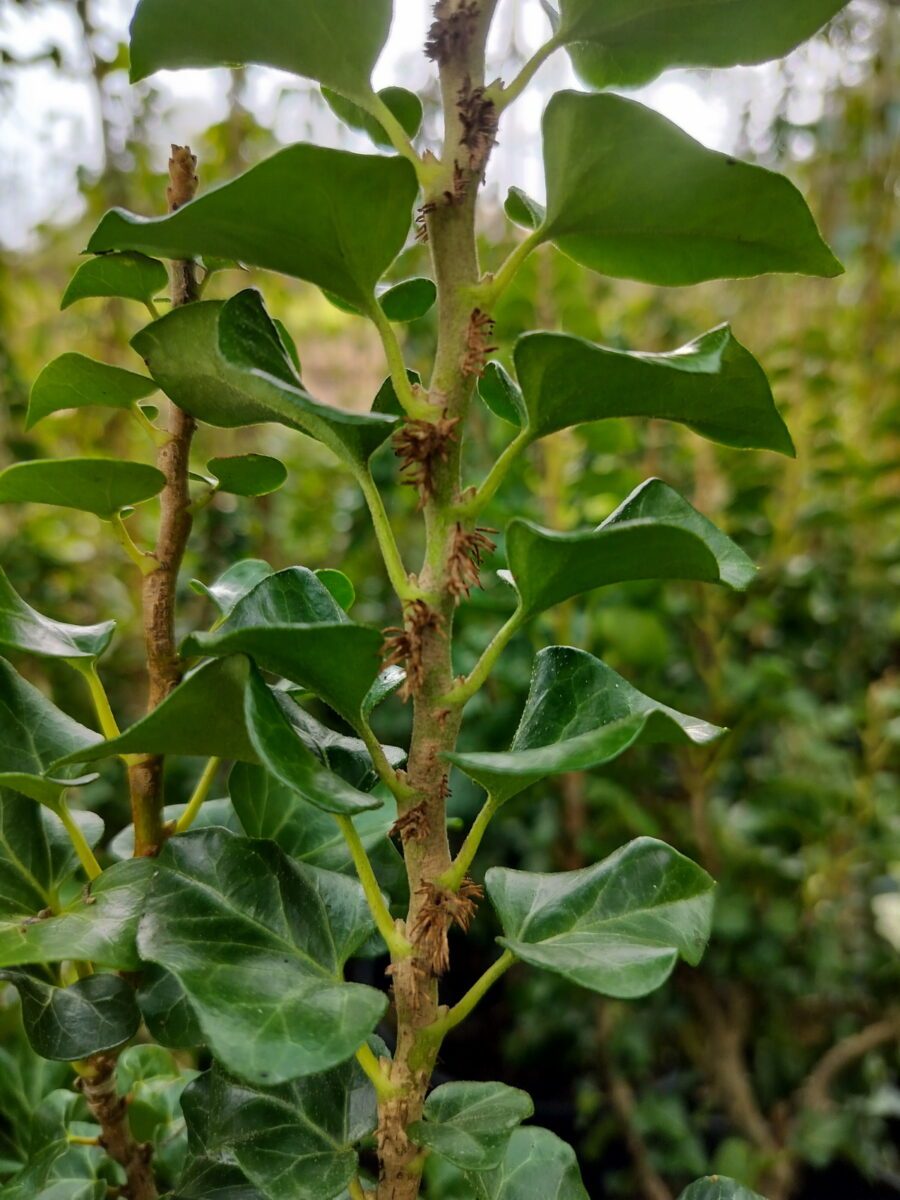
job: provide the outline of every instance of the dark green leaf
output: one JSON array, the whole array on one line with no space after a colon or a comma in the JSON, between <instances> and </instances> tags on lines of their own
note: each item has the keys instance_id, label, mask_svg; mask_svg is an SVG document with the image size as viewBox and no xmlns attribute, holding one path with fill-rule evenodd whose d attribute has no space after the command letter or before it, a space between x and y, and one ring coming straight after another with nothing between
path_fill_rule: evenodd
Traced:
<instances>
[{"instance_id":1,"label":"dark green leaf","mask_svg":"<svg viewBox=\"0 0 900 1200\"><path fill-rule=\"evenodd\" d=\"M98 1148L73 1147L63 1138L44 1147L25 1168L0 1190L0 1200L105 1200L108 1190L107 1179L97 1177L97 1168L105 1156Z\"/></svg>"},{"instance_id":2,"label":"dark green leaf","mask_svg":"<svg viewBox=\"0 0 900 1200\"><path fill-rule=\"evenodd\" d=\"M252 453L242 455L210 459L206 467L218 481L217 490L245 497L259 497L275 492L283 485L287 478L287 470L282 462L273 457Z\"/></svg>"},{"instance_id":3,"label":"dark green leaf","mask_svg":"<svg viewBox=\"0 0 900 1200\"><path fill-rule=\"evenodd\" d=\"M370 987L342 982L342 965L372 933L373 925L360 886L348 878L292 862L274 843L238 838L224 830L208 829L171 839L156 862L157 872L139 932L141 956L166 968L181 982L216 1058L240 1077L269 1086L327 1069L349 1058L374 1028L386 1008L386 996Z\"/></svg>"},{"instance_id":4,"label":"dark green leaf","mask_svg":"<svg viewBox=\"0 0 900 1200\"><path fill-rule=\"evenodd\" d=\"M329 88L323 86L322 95L328 105L339 119L352 128L366 133L376 145L391 149L392 142L379 120L364 108ZM422 121L423 112L421 100L416 94L401 87L388 87L376 93L398 121L410 139L416 136Z\"/></svg>"},{"instance_id":5,"label":"dark green leaf","mask_svg":"<svg viewBox=\"0 0 900 1200\"><path fill-rule=\"evenodd\" d=\"M31 390L25 428L30 429L43 418L57 411L93 406L128 408L158 390L156 383L145 376L97 361L78 353L71 352L63 354L46 365L38 376Z\"/></svg>"},{"instance_id":6,"label":"dark green leaf","mask_svg":"<svg viewBox=\"0 0 900 1200\"><path fill-rule=\"evenodd\" d=\"M314 79L352 97L367 99L371 94L370 75L389 33L392 13L391 0L305 0L300 6L293 0L259 0L251 10L243 0L208 0L201 6L185 9L182 0L140 0L131 25L131 79L136 82L159 70L253 63L269 66Z\"/></svg>"},{"instance_id":7,"label":"dark green leaf","mask_svg":"<svg viewBox=\"0 0 900 1200\"><path fill-rule=\"evenodd\" d=\"M263 560L247 559L232 564L214 583L207 585L198 579L191 580L190 585L195 592L208 596L222 616L226 616L238 601L251 590L261 580L274 573L273 568Z\"/></svg>"},{"instance_id":8,"label":"dark green leaf","mask_svg":"<svg viewBox=\"0 0 900 1200\"><path fill-rule=\"evenodd\" d=\"M756 569L744 553L672 489L657 479L642 484L617 510L592 532L556 533L518 519L510 524L507 534L507 557L520 596L524 615L532 615L577 594L608 584L641 579L688 579L721 583L739 591L749 586Z\"/></svg>"},{"instance_id":9,"label":"dark green leaf","mask_svg":"<svg viewBox=\"0 0 900 1200\"><path fill-rule=\"evenodd\" d=\"M533 1114L534 1106L528 1093L497 1082L453 1082L437 1087L428 1097L424 1106L423 1119L412 1124L408 1131L414 1141L438 1153L458 1167L474 1171L483 1171L501 1167L513 1130Z\"/></svg>"},{"instance_id":10,"label":"dark green leaf","mask_svg":"<svg viewBox=\"0 0 900 1200\"><path fill-rule=\"evenodd\" d=\"M704 148L666 118L631 100L616 96L561 91L552 97L543 119L544 151L548 196L547 217L539 232L541 240L550 240L578 263L609 275L663 285L685 285L709 279L751 276L775 271L834 276L843 270L821 238L801 193L785 177Z\"/></svg>"},{"instance_id":11,"label":"dark green leaf","mask_svg":"<svg viewBox=\"0 0 900 1200\"><path fill-rule=\"evenodd\" d=\"M375 285L404 246L418 187L414 170L406 158L360 155L301 143L282 150L230 182L209 191L169 216L149 219L116 209L106 214L88 244L92 253L112 249L138 249L177 259L209 254L235 258L245 263L305 279L370 312ZM181 42L183 21L175 23Z\"/></svg>"},{"instance_id":12,"label":"dark green leaf","mask_svg":"<svg viewBox=\"0 0 900 1200\"><path fill-rule=\"evenodd\" d=\"M631 353L604 348L574 337L551 333L532 333L520 338L515 350L516 371L523 395L530 431L536 438L576 424L612 417L641 416L674 420L719 443L742 448L770 449L793 456L794 448L784 423L775 406L768 382L756 359L734 338L729 326L720 326L680 349L668 354Z\"/></svg>"},{"instance_id":13,"label":"dark green leaf","mask_svg":"<svg viewBox=\"0 0 900 1200\"><path fill-rule=\"evenodd\" d=\"M394 416L404 417L404 410L397 396L392 380L389 375L383 382L373 401L371 409L373 414L386 414ZM407 368L406 375L414 389L421 385L421 375L417 372Z\"/></svg>"},{"instance_id":14,"label":"dark green leaf","mask_svg":"<svg viewBox=\"0 0 900 1200\"><path fill-rule=\"evenodd\" d=\"M541 226L546 217L546 208L530 197L520 188L514 186L509 189L504 206L506 214L510 220L519 225L530 230L536 230Z\"/></svg>"},{"instance_id":15,"label":"dark green leaf","mask_svg":"<svg viewBox=\"0 0 900 1200\"><path fill-rule=\"evenodd\" d=\"M469 1173L469 1179L478 1200L565 1200L590 1200L583 1185L576 1157L571 1147L549 1131L538 1127L526 1127L514 1131L510 1139L503 1162L496 1170L482 1174Z\"/></svg>"},{"instance_id":16,"label":"dark green leaf","mask_svg":"<svg viewBox=\"0 0 900 1200\"><path fill-rule=\"evenodd\" d=\"M666 982L680 956L693 966L701 959L711 930L714 882L701 868L660 841L640 837L595 866L560 874L538 874L493 867L486 874L486 888L506 935L499 941L522 960L560 975L578 985L614 998L634 998L648 994Z\"/></svg>"},{"instance_id":17,"label":"dark green leaf","mask_svg":"<svg viewBox=\"0 0 900 1200\"><path fill-rule=\"evenodd\" d=\"M634 87L648 82L669 67L727 67L744 64L755 64L782 57L811 36L844 6L847 0L792 0L788 5L772 0L651 0L637 5L631 0L559 0L562 18L559 41L569 46L577 70L594 87Z\"/></svg>"},{"instance_id":18,"label":"dark green leaf","mask_svg":"<svg viewBox=\"0 0 900 1200\"><path fill-rule=\"evenodd\" d=\"M526 414L522 394L516 383L502 365L495 361L487 362L484 372L478 381L478 393L490 411L503 420L517 427L521 427L526 422Z\"/></svg>"},{"instance_id":19,"label":"dark green leaf","mask_svg":"<svg viewBox=\"0 0 900 1200\"><path fill-rule=\"evenodd\" d=\"M185 1092L183 1101L189 1136L190 1156L186 1171L187 1179L206 1177L211 1166L234 1166L270 1200L330 1200L342 1193L358 1169L354 1144L373 1132L378 1119L374 1090L354 1059L323 1073L309 1076L275 1089L263 1090L230 1078L217 1066L194 1081Z\"/></svg>"},{"instance_id":20,"label":"dark green leaf","mask_svg":"<svg viewBox=\"0 0 900 1200\"><path fill-rule=\"evenodd\" d=\"M115 620L91 626L79 626L56 621L38 612L25 603L12 587L4 571L0 567L0 647L48 658L81 659L94 659L100 656L108 646L116 626Z\"/></svg>"},{"instance_id":21,"label":"dark green leaf","mask_svg":"<svg viewBox=\"0 0 900 1200\"><path fill-rule=\"evenodd\" d=\"M501 802L548 775L586 770L608 762L637 742L670 742L703 745L722 735L722 729L669 708L640 692L608 666L582 650L555 646L540 651L535 660L529 695L509 752L452 753L446 757Z\"/></svg>"},{"instance_id":22,"label":"dark green leaf","mask_svg":"<svg viewBox=\"0 0 900 1200\"><path fill-rule=\"evenodd\" d=\"M431 309L437 299L437 290L433 281L423 276L406 280L391 287L377 298L387 318L394 322L408 322L421 318Z\"/></svg>"},{"instance_id":23,"label":"dark green leaf","mask_svg":"<svg viewBox=\"0 0 900 1200\"><path fill-rule=\"evenodd\" d=\"M146 501L159 493L165 484L165 477L156 468L142 464L106 459L71 458L51 460L35 460L13 464L0 473L0 503L31 502L72 508L93 513L102 518L109 519L124 508Z\"/></svg>"},{"instance_id":24,"label":"dark green leaf","mask_svg":"<svg viewBox=\"0 0 900 1200\"><path fill-rule=\"evenodd\" d=\"M117 975L94 974L63 989L26 972L0 969L0 980L15 986L20 996L26 1033L35 1052L49 1060L74 1061L122 1045L136 1033L141 1021L132 988Z\"/></svg>"},{"instance_id":25,"label":"dark green leaf","mask_svg":"<svg viewBox=\"0 0 900 1200\"><path fill-rule=\"evenodd\" d=\"M172 1049L193 1049L203 1045L204 1037L195 1014L180 983L175 976L154 964L148 964L142 971L137 996L138 1003L149 1032L161 1044Z\"/></svg>"},{"instance_id":26,"label":"dark green leaf","mask_svg":"<svg viewBox=\"0 0 900 1200\"><path fill-rule=\"evenodd\" d=\"M351 580L341 571L330 568L324 568L314 571L315 576L328 590L343 610L347 613L355 602L356 598L355 588Z\"/></svg>"},{"instance_id":27,"label":"dark green leaf","mask_svg":"<svg viewBox=\"0 0 900 1200\"><path fill-rule=\"evenodd\" d=\"M147 304L168 287L168 276L165 266L156 260L134 252L97 256L82 263L75 272L64 293L60 308L65 309L79 300L92 297L117 297L134 300Z\"/></svg>"},{"instance_id":28,"label":"dark green leaf","mask_svg":"<svg viewBox=\"0 0 900 1200\"><path fill-rule=\"evenodd\" d=\"M731 1179L719 1176L712 1176L694 1182L680 1194L679 1200L764 1200L761 1196Z\"/></svg>"}]
</instances>

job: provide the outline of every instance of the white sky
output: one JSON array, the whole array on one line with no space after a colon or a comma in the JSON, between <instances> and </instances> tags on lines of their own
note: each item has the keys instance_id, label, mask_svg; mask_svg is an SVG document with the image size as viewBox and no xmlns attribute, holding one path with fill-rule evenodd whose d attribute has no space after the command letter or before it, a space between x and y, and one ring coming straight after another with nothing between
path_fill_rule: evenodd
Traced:
<instances>
[{"instance_id":1,"label":"white sky","mask_svg":"<svg viewBox=\"0 0 900 1200\"><path fill-rule=\"evenodd\" d=\"M94 177L103 165L94 90L84 82L85 65L71 0L46 0L38 12L26 15L10 0L0 0L0 48L11 49L19 60L42 54L51 43L63 50L64 69L43 62L0 71L0 246L17 251L34 245L36 225L74 221L82 209L76 184L78 171ZM710 148L733 150L746 116L751 142L763 139L782 92L778 65L701 73L674 70L638 93L643 102L661 111ZM486 186L501 196L514 183L539 198L543 195L539 127L541 111L551 91L576 84L565 51L559 51L542 69L534 84L506 115ZM247 99L254 115L284 142L307 140L361 150L372 149L367 139L347 132L297 78L264 68L250 68ZM227 71L182 71L161 73L152 80L161 93L149 133L163 168L170 142L189 143L226 114ZM864 45L839 57L826 43L817 41L792 55L791 121L810 125L821 116L825 92L836 78L850 85L863 74ZM430 0L396 0L394 26L374 79L378 87L397 82L414 90L426 89L434 71L421 52L431 8ZM537 0L501 0L490 46L489 76L511 77L516 62L525 58L548 36L548 22ZM94 0L93 19L105 32L95 51L103 58L114 60L118 43L124 40L135 0ZM126 119L131 97L123 71L107 77L109 104ZM873 0L853 0L863 19Z\"/></svg>"}]
</instances>

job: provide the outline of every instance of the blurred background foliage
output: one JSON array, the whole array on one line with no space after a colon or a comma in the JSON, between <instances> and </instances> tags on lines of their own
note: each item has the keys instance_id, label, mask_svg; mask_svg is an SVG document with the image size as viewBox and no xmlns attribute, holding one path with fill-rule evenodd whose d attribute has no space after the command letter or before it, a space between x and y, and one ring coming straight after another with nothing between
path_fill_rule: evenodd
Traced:
<instances>
[{"instance_id":1,"label":"blurred background foliage","mask_svg":"<svg viewBox=\"0 0 900 1200\"><path fill-rule=\"evenodd\" d=\"M765 131L747 118L738 152L787 171L805 191L848 272L836 282L782 277L669 291L594 278L548 247L532 257L496 314L501 358L526 328L558 328L617 347L667 351L726 319L767 369L798 448L797 462L716 447L673 425L611 421L555 435L539 445L497 499L486 523L499 529L516 513L562 529L599 522L647 475L662 475L723 526L763 567L748 597L683 585L631 584L553 611L510 646L488 688L470 705L463 746L503 749L514 731L536 649L553 641L585 647L661 701L730 727L714 752L634 750L604 771L539 785L509 804L492 829L477 867L496 861L540 871L591 863L638 833L659 836L700 860L720 881L715 934L704 963L640 1004L604 1003L550 975L514 971L449 1046L444 1077L502 1078L533 1093L539 1121L577 1142L593 1196L669 1200L688 1179L713 1170L737 1177L775 1200L885 1197L900 1194L898 1047L900 919L900 238L898 232L898 7L870 0L853 5L821 39L856 65L849 79L833 79L814 122L793 116L804 73L783 64ZM165 98L148 84L126 103L125 51L95 24L89 0L73 0L83 42L72 60L50 41L38 54L60 75L75 73L93 90L103 161L78 175L78 218L35 228L23 244L0 255L0 461L106 452L150 461L153 447L128 415L89 409L53 417L24 433L28 388L45 361L71 348L129 367L138 365L128 342L142 318L124 302L89 301L60 314L57 303L94 220L113 203L151 214L164 206L158 140ZM323 447L276 427L200 432L195 460L253 449L277 454L291 472L284 490L256 502L218 495L197 520L182 586L182 630L208 625L214 616L188 581L212 579L239 557L346 570L357 587L356 619L385 626L396 622L359 494ZM93 517L60 509L0 510L0 560L17 588L35 607L77 623L116 617L120 631L103 674L121 721L137 718L145 696L133 570ZM381 354L366 324L335 310L312 287L280 278L222 271L207 293L221 296L258 282L297 341L310 391L343 407L367 408L383 379ZM0 1012L0 1179L21 1158L21 1124L66 1071L28 1058L11 1000ZM277 122L261 123L247 108L248 77L230 73L223 116L194 145L204 187L234 174L276 145ZM502 537L481 591L460 614L460 670L466 670L513 604L494 571L502 565ZM495 929L486 910L467 941L457 940L451 989L461 992L490 960ZM477 405L467 457L474 481L509 439L512 429ZM16 663L80 720L91 721L79 683L60 667ZM111 766L87 797L114 835L128 820L123 779ZM499 263L514 234L489 195L483 233L485 265ZM393 487L389 513L414 563L413 492ZM428 316L405 329L409 363L426 370L434 333ZM383 708L379 732L390 742L403 738L410 714L395 700ZM35 58L5 49L0 70L0 99ZM467 822L480 802L472 784L455 779L454 813ZM425 250L413 243L394 270L397 278L428 270ZM170 763L169 802L185 798L194 767ZM45 7L41 0L5 0L18 20ZM381 484L397 480L389 449L376 462ZM131 525L149 541L153 515L150 505Z\"/></svg>"}]
</instances>

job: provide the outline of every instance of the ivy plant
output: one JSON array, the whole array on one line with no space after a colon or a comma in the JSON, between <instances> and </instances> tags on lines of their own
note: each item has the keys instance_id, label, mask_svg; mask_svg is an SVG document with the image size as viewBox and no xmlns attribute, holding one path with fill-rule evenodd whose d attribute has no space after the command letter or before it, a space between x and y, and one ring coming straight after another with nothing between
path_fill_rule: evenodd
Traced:
<instances>
[{"instance_id":1,"label":"ivy plant","mask_svg":"<svg viewBox=\"0 0 900 1200\"><path fill-rule=\"evenodd\" d=\"M155 463L96 458L22 461L0 472L0 502L58 505L94 514L121 546L142 601L149 691L145 716L120 730L97 666L115 636L112 622L78 626L34 610L0 572L0 647L16 659L56 659L81 675L96 712L96 730L67 715L5 660L0 665L0 980L18 990L32 1052L73 1066L79 1091L54 1092L2 1198L131 1196L412 1200L458 1193L484 1200L585 1200L575 1153L551 1131L531 1124L531 1098L498 1080L431 1082L438 1056L452 1076L454 1030L516 962L607 997L637 998L663 986L679 960L696 966L709 939L715 881L675 848L644 836L585 869L544 875L493 865L481 881L469 874L492 819L518 792L557 773L598 769L640 742L706 746L723 730L654 700L582 648L549 645L536 655L531 687L512 745L457 749L465 711L514 635L548 608L613 584L644 579L696 581L742 592L756 572L743 550L661 479L645 481L598 527L563 533L515 518L501 537L483 523L491 502L531 443L568 426L629 416L673 421L726 446L794 453L762 368L725 324L668 353L623 352L555 331L523 331L504 367L494 359L492 313L525 259L547 242L590 272L672 286L779 271L833 277L841 271L798 190L785 177L704 148L662 116L605 88L643 83L670 66L721 67L784 56L842 7L833 0L773 4L735 0L565 0L547 5L548 40L510 83L485 78L485 49L497 0L438 0L424 50L437 75L443 111L443 145L424 146L421 101L401 86L375 91L370 79L393 19L390 0L139 1L131 28L132 78L184 67L263 63L316 82L336 115L379 147L369 154L292 144L233 180L201 193L190 148L173 146L166 215L105 214L61 304L118 296L151 316L131 341L146 370L126 370L66 352L35 379L26 423L91 404L129 411L148 437ZM245 559L194 588L209 599L208 625L175 639L179 573L193 522L219 490L250 501L283 485L283 464L259 453L191 462L197 424L231 428L270 422L326 445L361 490L397 609L396 625L380 631L350 616L356 591L336 562L318 571ZM340 411L309 392L295 343L256 289L204 300L206 281L220 263L240 263L305 280L378 331L389 378L368 411ZM480 186L505 115L550 53L565 48L589 89L554 94L543 117L546 205L513 189L505 211L526 233L495 272L481 270L475 232ZM491 565L513 590L514 610L464 676L454 655L454 619ZM445 1000L453 937L466 933L482 902L500 945L495 963L451 1006ZM101 851L102 824L77 798L105 759L125 763L133 823ZM417 564L396 538L371 460L394 453L393 483L416 491L425 555ZM470 413L477 395L510 435L486 476L470 480ZM436 341L427 381L408 369L397 327L435 306ZM453 768L485 790L484 808L457 843L446 817ZM381 745L372 713L392 695L412 706L409 745ZM187 805L167 805L163 767L173 757L198 758L198 783ZM412 237L428 246L433 277L384 280ZM733 1180L710 1178L691 1184L682 1200L755 1200ZM159 505L156 541L144 547L128 523L137 506ZM168 1051L178 1051L207 1070L184 1072ZM214 785L227 764L229 798L215 799Z\"/></svg>"}]
</instances>

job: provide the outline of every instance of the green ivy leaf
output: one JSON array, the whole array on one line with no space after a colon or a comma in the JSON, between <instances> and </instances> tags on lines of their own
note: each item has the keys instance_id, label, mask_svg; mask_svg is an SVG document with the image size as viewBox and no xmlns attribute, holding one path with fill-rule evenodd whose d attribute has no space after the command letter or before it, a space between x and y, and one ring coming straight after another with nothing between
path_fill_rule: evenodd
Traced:
<instances>
[{"instance_id":1,"label":"green ivy leaf","mask_svg":"<svg viewBox=\"0 0 900 1200\"><path fill-rule=\"evenodd\" d=\"M431 279L424 277L417 277L405 280L389 288L378 296L378 301L389 320L399 323L411 322L424 316L433 306L437 298L437 287Z\"/></svg>"},{"instance_id":2,"label":"green ivy leaf","mask_svg":"<svg viewBox=\"0 0 900 1200\"><path fill-rule=\"evenodd\" d=\"M158 494L165 485L165 476L153 466L110 459L69 458L50 460L34 460L12 464L0 473L0 503L32 502L71 508L92 513L103 519L109 519L124 508L141 503Z\"/></svg>"},{"instance_id":3,"label":"green ivy leaf","mask_svg":"<svg viewBox=\"0 0 900 1200\"><path fill-rule=\"evenodd\" d=\"M548 197L546 220L537 233L541 241L550 240L577 263L608 275L670 286L685 285L716 278L736 278L771 272L792 272L833 277L843 270L822 240L802 195L787 178L703 147L666 118L635 102L618 96L559 91L551 98L543 120L544 152Z\"/></svg>"},{"instance_id":4,"label":"green ivy leaf","mask_svg":"<svg viewBox=\"0 0 900 1200\"><path fill-rule=\"evenodd\" d=\"M179 308L140 331L132 343L145 360L152 376L171 399L200 421L224 428L274 421L319 440L345 462L360 468L393 432L397 420L390 416L348 412L319 403L305 391L279 334L265 310L258 293L247 290L225 302L201 302Z\"/></svg>"},{"instance_id":5,"label":"green ivy leaf","mask_svg":"<svg viewBox=\"0 0 900 1200\"><path fill-rule=\"evenodd\" d=\"M170 839L155 864L157 870L137 939L142 957L167 968L182 984L216 1059L240 1077L269 1086L331 1068L351 1056L385 1013L386 997L375 989L342 981L343 964L372 933L373 924L360 886L348 878L292 862L275 844L239 838L222 829L208 829Z\"/></svg>"},{"instance_id":6,"label":"green ivy leaf","mask_svg":"<svg viewBox=\"0 0 900 1200\"><path fill-rule=\"evenodd\" d=\"M378 1119L374 1090L354 1059L328 1071L296 1080L270 1091L234 1080L216 1065L189 1085L183 1099L191 1155L186 1170L187 1185L207 1178L211 1167L235 1167L270 1200L331 1200L342 1193L357 1171L356 1143L373 1132Z\"/></svg>"},{"instance_id":7,"label":"green ivy leaf","mask_svg":"<svg viewBox=\"0 0 900 1200\"><path fill-rule=\"evenodd\" d=\"M137 1032L141 1019L132 988L116 974L94 974L63 989L24 971L0 969L0 980L15 986L21 998L23 1021L29 1041L36 1053L50 1060L73 1061L123 1045Z\"/></svg>"},{"instance_id":8,"label":"green ivy leaf","mask_svg":"<svg viewBox=\"0 0 900 1200\"><path fill-rule=\"evenodd\" d=\"M42 1148L29 1162L24 1169L0 1189L0 1200L106 1200L108 1185L106 1178L97 1178L97 1169L104 1156L97 1148L72 1147L65 1139L59 1139Z\"/></svg>"},{"instance_id":9,"label":"green ivy leaf","mask_svg":"<svg viewBox=\"0 0 900 1200\"><path fill-rule=\"evenodd\" d=\"M154 1039L162 1045L171 1049L196 1049L204 1044L204 1036L195 1013L179 980L169 972L153 964L146 964L142 971L137 996L138 1004L147 1027Z\"/></svg>"},{"instance_id":10,"label":"green ivy leaf","mask_svg":"<svg viewBox=\"0 0 900 1200\"><path fill-rule=\"evenodd\" d=\"M677 421L715 442L741 448L768 449L793 456L795 447L775 405L766 376L754 357L735 339L728 325L722 325L672 353L658 354L626 352L598 346L579 338L553 333L529 333L519 339L515 349L515 366L528 417L528 430L535 439L573 425L612 417L641 416Z\"/></svg>"},{"instance_id":11,"label":"green ivy leaf","mask_svg":"<svg viewBox=\"0 0 900 1200\"><path fill-rule=\"evenodd\" d=\"M548 775L591 769L615 758L637 742L669 742L705 745L721 735L724 730L661 704L641 692L597 658L576 648L553 646L540 651L535 660L530 689L523 713L509 752L452 753L444 756L488 791L496 801L503 802Z\"/></svg>"},{"instance_id":12,"label":"green ivy leaf","mask_svg":"<svg viewBox=\"0 0 900 1200\"><path fill-rule=\"evenodd\" d=\"M764 1200L761 1196L731 1179L719 1176L711 1176L694 1182L680 1194L679 1200Z\"/></svg>"},{"instance_id":13,"label":"green ivy leaf","mask_svg":"<svg viewBox=\"0 0 900 1200\"><path fill-rule=\"evenodd\" d=\"M242 0L208 0L202 6L185 10L181 0L140 0L131 24L131 78L134 83L159 70L253 63L273 67L316 80L350 97L366 99L371 96L370 75L387 38L392 16L392 0L305 0L300 6L293 0L261 0L251 11Z\"/></svg>"},{"instance_id":14,"label":"green ivy leaf","mask_svg":"<svg viewBox=\"0 0 900 1200\"><path fill-rule=\"evenodd\" d=\"M494 360L486 364L485 369L477 384L479 395L489 410L501 419L519 428L526 423L527 416L521 390L502 365Z\"/></svg>"},{"instance_id":15,"label":"green ivy leaf","mask_svg":"<svg viewBox=\"0 0 900 1200\"><path fill-rule=\"evenodd\" d=\"M0 965L7 966L60 962L70 959L92 962L100 966L127 971L137 970L140 964L135 949L136 931L147 885L155 865L150 859L134 859L111 865L81 894L51 915L42 917L33 908L21 912L21 900L2 900L0 910Z\"/></svg>"},{"instance_id":16,"label":"green ivy leaf","mask_svg":"<svg viewBox=\"0 0 900 1200\"><path fill-rule=\"evenodd\" d=\"M35 687L19 676L8 662L0 658L0 787L9 787L51 808L57 807L61 795L67 788L89 782L97 776L78 776L71 770L55 771L53 776L47 775L58 759L71 755L77 762L79 753L90 749L103 740L99 734L81 725L59 709Z\"/></svg>"},{"instance_id":17,"label":"green ivy leaf","mask_svg":"<svg viewBox=\"0 0 900 1200\"><path fill-rule=\"evenodd\" d=\"M516 518L507 530L507 557L525 616L530 616L582 592L613 583L645 579L686 579L721 583L735 590L744 590L754 578L755 568L742 550L665 483L652 479L639 486L597 529L587 532L557 533Z\"/></svg>"},{"instance_id":18,"label":"green ivy leaf","mask_svg":"<svg viewBox=\"0 0 900 1200\"><path fill-rule=\"evenodd\" d=\"M546 217L546 208L529 196L520 188L513 186L508 191L504 206L507 217L514 223L530 230L536 230L542 225Z\"/></svg>"},{"instance_id":19,"label":"green ivy leaf","mask_svg":"<svg viewBox=\"0 0 900 1200\"><path fill-rule=\"evenodd\" d=\"M116 208L106 214L88 243L91 252L119 249L141 250L176 259L207 255L228 257L312 282L368 312L372 309L375 285L403 247L407 237L418 186L413 167L406 159L379 155L362 155L299 143L283 149L230 182L209 191L167 217L143 218ZM175 23L180 43L184 26L180 16Z\"/></svg>"},{"instance_id":20,"label":"green ivy leaf","mask_svg":"<svg viewBox=\"0 0 900 1200\"><path fill-rule=\"evenodd\" d=\"M322 95L328 105L338 118L350 127L366 133L377 146L393 149L393 143L378 119L362 107L331 89L323 86ZM387 87L376 93L398 121L408 136L412 139L417 134L422 122L423 110L421 101L416 94L401 87Z\"/></svg>"},{"instance_id":21,"label":"green ivy leaf","mask_svg":"<svg viewBox=\"0 0 900 1200\"><path fill-rule=\"evenodd\" d=\"M134 1045L126 1049L119 1057L116 1072L118 1094L128 1097L128 1122L132 1135L138 1143L149 1143L154 1148L154 1172L162 1182L174 1182L181 1173L187 1149L187 1136L181 1104L183 1090L198 1074L192 1070L182 1070L173 1055L158 1045Z\"/></svg>"},{"instance_id":22,"label":"green ivy leaf","mask_svg":"<svg viewBox=\"0 0 900 1200\"><path fill-rule=\"evenodd\" d=\"M116 621L109 621L90 626L79 626L53 620L32 608L15 592L4 571L0 567L0 647L48 658L79 659L96 659L104 652L110 642L116 627Z\"/></svg>"},{"instance_id":23,"label":"green ivy leaf","mask_svg":"<svg viewBox=\"0 0 900 1200\"><path fill-rule=\"evenodd\" d=\"M127 409L156 391L158 387L153 380L125 369L100 362L78 353L71 352L64 354L48 363L38 376L31 390L25 428L30 429L45 417L58 411L93 406Z\"/></svg>"},{"instance_id":24,"label":"green ivy leaf","mask_svg":"<svg viewBox=\"0 0 900 1200\"><path fill-rule=\"evenodd\" d=\"M330 568L321 568L314 572L317 579L325 586L342 609L347 613L353 606L356 599L356 592L352 581L341 571Z\"/></svg>"},{"instance_id":25,"label":"green ivy leaf","mask_svg":"<svg viewBox=\"0 0 900 1200\"><path fill-rule=\"evenodd\" d=\"M207 468L217 480L217 490L244 497L259 497L273 493L282 487L287 478L287 469L281 461L273 457L252 453L242 455L214 458L207 463Z\"/></svg>"},{"instance_id":26,"label":"green ivy leaf","mask_svg":"<svg viewBox=\"0 0 900 1200\"><path fill-rule=\"evenodd\" d=\"M792 0L788 6L773 0L646 0L638 6L631 0L560 0L561 22L559 42L568 46L577 70L587 83L596 87L635 87L650 81L669 67L725 67L755 64L782 57L810 37L845 5L846 0Z\"/></svg>"},{"instance_id":27,"label":"green ivy leaf","mask_svg":"<svg viewBox=\"0 0 900 1200\"><path fill-rule=\"evenodd\" d=\"M408 1132L414 1141L429 1148L460 1168L475 1171L483 1171L498 1168L504 1160L512 1131L535 1112L532 1100L526 1092L497 1082L455 1082L438 1086L428 1097L424 1105L423 1119L410 1124Z\"/></svg>"},{"instance_id":28,"label":"green ivy leaf","mask_svg":"<svg viewBox=\"0 0 900 1200\"><path fill-rule=\"evenodd\" d=\"M619 999L642 997L665 983L680 957L695 966L701 958L711 931L714 881L698 866L655 838L638 838L594 866L565 873L539 874L492 867L486 874L486 889L502 923L505 936L498 940L519 959L552 972L590 990Z\"/></svg>"},{"instance_id":29,"label":"green ivy leaf","mask_svg":"<svg viewBox=\"0 0 900 1200\"><path fill-rule=\"evenodd\" d=\"M467 1173L477 1200L546 1200L549 1196L556 1200L590 1200L583 1185L575 1153L570 1146L548 1130L538 1127L525 1127L514 1131L509 1141L504 1159L499 1167L487 1173Z\"/></svg>"},{"instance_id":30,"label":"green ivy leaf","mask_svg":"<svg viewBox=\"0 0 900 1200\"><path fill-rule=\"evenodd\" d=\"M168 284L168 275L165 267L161 262L138 253L117 253L94 257L80 264L65 290L60 307L64 310L81 299L103 297L115 297L134 300L149 305L157 295L165 290Z\"/></svg>"},{"instance_id":31,"label":"green ivy leaf","mask_svg":"<svg viewBox=\"0 0 900 1200\"><path fill-rule=\"evenodd\" d=\"M251 590L264 578L274 573L273 568L263 560L255 559L245 559L232 564L217 580L208 585L197 579L190 580L190 586L196 593L205 595L211 600L222 616L226 616L238 601Z\"/></svg>"}]
</instances>

